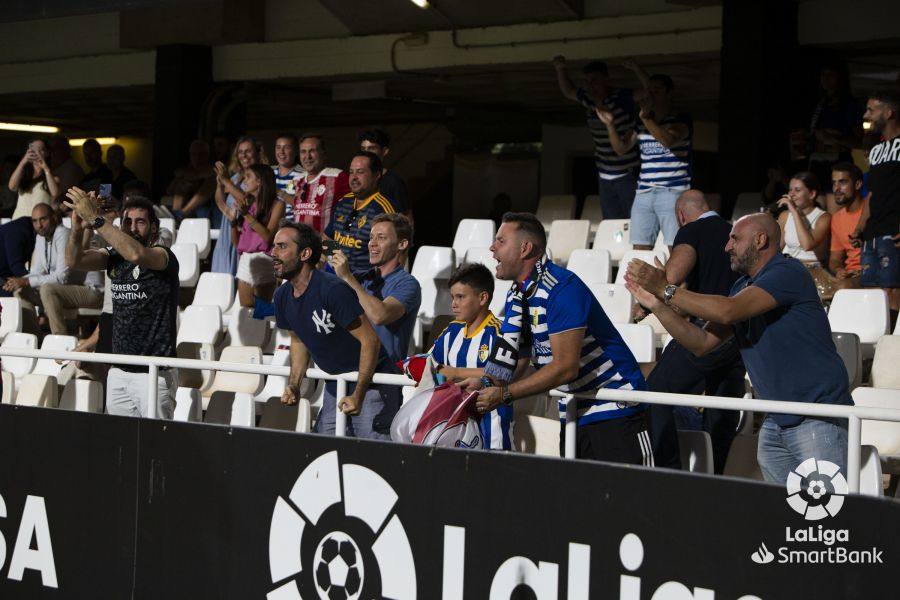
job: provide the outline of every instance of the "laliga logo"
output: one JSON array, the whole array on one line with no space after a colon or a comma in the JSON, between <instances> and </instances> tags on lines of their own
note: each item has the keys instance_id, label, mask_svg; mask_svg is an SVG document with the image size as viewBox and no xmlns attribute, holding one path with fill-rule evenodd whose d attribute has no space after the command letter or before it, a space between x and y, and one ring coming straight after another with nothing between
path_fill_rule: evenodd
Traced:
<instances>
[{"instance_id":1,"label":"laliga logo","mask_svg":"<svg viewBox=\"0 0 900 600\"><path fill-rule=\"evenodd\" d=\"M810 458L803 462L793 471L788 475L786 486L788 495L787 502L793 510L802 515L807 520L813 521L836 515L840 510L843 504L845 495L849 493L849 487L847 481L839 471L839 467L832 462Z\"/></svg>"},{"instance_id":2,"label":"laliga logo","mask_svg":"<svg viewBox=\"0 0 900 600\"><path fill-rule=\"evenodd\" d=\"M416 596L416 577L414 560L406 533L397 515L393 514L398 497L392 487L374 471L356 464L340 464L336 450L316 458L299 475L287 499L280 497L276 501L270 526L269 557L272 581L277 587L267 595L268 600L296 600L316 598L323 600L355 600L375 597L393 600L414 600Z\"/></svg>"}]
</instances>

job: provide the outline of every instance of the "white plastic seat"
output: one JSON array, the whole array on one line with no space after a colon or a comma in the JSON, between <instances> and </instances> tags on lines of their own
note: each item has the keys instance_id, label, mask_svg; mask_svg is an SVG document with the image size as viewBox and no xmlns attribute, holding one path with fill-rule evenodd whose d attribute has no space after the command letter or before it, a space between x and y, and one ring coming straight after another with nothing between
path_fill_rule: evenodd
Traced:
<instances>
[{"instance_id":1,"label":"white plastic seat","mask_svg":"<svg viewBox=\"0 0 900 600\"><path fill-rule=\"evenodd\" d=\"M613 265L618 264L625 252L632 249L632 245L630 241L630 220L624 219L608 219L601 221L596 231L592 247L595 249L604 249L609 251Z\"/></svg>"},{"instance_id":2,"label":"white plastic seat","mask_svg":"<svg viewBox=\"0 0 900 600\"><path fill-rule=\"evenodd\" d=\"M551 223L547 243L548 251L553 257L555 263L565 267L573 250L587 248L590 229L590 222L586 220L565 220L557 219Z\"/></svg>"},{"instance_id":3,"label":"white plastic seat","mask_svg":"<svg viewBox=\"0 0 900 600\"><path fill-rule=\"evenodd\" d=\"M876 346L871 371L871 387L900 390L900 335L887 335L881 337Z\"/></svg>"},{"instance_id":4,"label":"white plastic seat","mask_svg":"<svg viewBox=\"0 0 900 600\"><path fill-rule=\"evenodd\" d=\"M610 283L611 269L611 260L609 251L602 249L577 249L572 251L568 263L567 268L574 273L586 284L595 283Z\"/></svg>"},{"instance_id":5,"label":"white plastic seat","mask_svg":"<svg viewBox=\"0 0 900 600\"><path fill-rule=\"evenodd\" d=\"M160 221L159 227L162 229L166 229L172 233L174 238L177 232L177 224L176 219L169 217L160 217L159 221Z\"/></svg>"},{"instance_id":6,"label":"white plastic seat","mask_svg":"<svg viewBox=\"0 0 900 600\"><path fill-rule=\"evenodd\" d=\"M558 420L538 416L531 414L522 414L517 410L515 414L515 424L513 429L514 445L517 452L546 456L559 457L560 424Z\"/></svg>"},{"instance_id":7,"label":"white plastic seat","mask_svg":"<svg viewBox=\"0 0 900 600\"><path fill-rule=\"evenodd\" d=\"M65 386L59 402L59 408L81 412L100 413L103 411L104 392L103 385L98 381L94 381L86 379L71 379Z\"/></svg>"},{"instance_id":8,"label":"white plastic seat","mask_svg":"<svg viewBox=\"0 0 900 600\"><path fill-rule=\"evenodd\" d=\"M15 377L10 373L6 371L0 371L0 381L2 381L2 394L0 394L0 403L5 404L14 404L16 395L16 384Z\"/></svg>"},{"instance_id":9,"label":"white plastic seat","mask_svg":"<svg viewBox=\"0 0 900 600\"><path fill-rule=\"evenodd\" d=\"M208 219L204 218L188 218L182 220L177 232L176 243L192 243L197 245L200 259L206 259L209 254L211 246L210 227L210 223Z\"/></svg>"},{"instance_id":10,"label":"white plastic seat","mask_svg":"<svg viewBox=\"0 0 900 600\"><path fill-rule=\"evenodd\" d=\"M421 302L416 325L413 332L413 343L416 349L421 348L424 340L425 327L430 325L436 315L450 314L450 294L446 284L456 266L455 252L451 247L423 246L418 249L411 273L421 286Z\"/></svg>"},{"instance_id":11,"label":"white plastic seat","mask_svg":"<svg viewBox=\"0 0 900 600\"><path fill-rule=\"evenodd\" d=\"M64 387L75 373L75 366L73 362L58 363L56 359L46 358L38 359L31 374L40 375L47 375L55 378L57 384ZM73 336L63 335L46 335L41 345L41 350L54 351L73 351L77 343L77 338Z\"/></svg>"},{"instance_id":12,"label":"white plastic seat","mask_svg":"<svg viewBox=\"0 0 900 600\"><path fill-rule=\"evenodd\" d=\"M655 342L653 329L650 325L644 324L620 323L613 323L623 339L623 340L631 351L638 363L648 363L655 362Z\"/></svg>"},{"instance_id":13,"label":"white plastic seat","mask_svg":"<svg viewBox=\"0 0 900 600\"><path fill-rule=\"evenodd\" d=\"M36 362L35 358L8 356L2 357L2 367L4 371L8 372L18 381L33 370ZM35 349L38 347L37 336L30 333L11 332L7 334L2 343L2 348L10 348Z\"/></svg>"},{"instance_id":14,"label":"white plastic seat","mask_svg":"<svg viewBox=\"0 0 900 600\"><path fill-rule=\"evenodd\" d=\"M590 230L591 234L595 234L599 224L604 218L600 201L600 197L596 194L586 196L579 218L590 221Z\"/></svg>"},{"instance_id":15,"label":"white plastic seat","mask_svg":"<svg viewBox=\"0 0 900 600\"><path fill-rule=\"evenodd\" d=\"M562 195L544 195L539 198L537 209L535 214L538 220L544 225L545 229L549 229L553 221L558 220L570 220L575 218L576 204L576 196L569 194Z\"/></svg>"},{"instance_id":16,"label":"white plastic seat","mask_svg":"<svg viewBox=\"0 0 900 600\"><path fill-rule=\"evenodd\" d=\"M53 408L58 407L59 399L59 392L56 378L49 375L31 373L25 376L22 381L17 392L15 404L21 406L29 406Z\"/></svg>"},{"instance_id":17,"label":"white plastic seat","mask_svg":"<svg viewBox=\"0 0 900 600\"><path fill-rule=\"evenodd\" d=\"M881 457L900 457L900 422L880 421L864 419L861 424L861 440L863 444L874 446ZM855 405L864 407L900 409L900 390L859 387L852 391L852 397Z\"/></svg>"},{"instance_id":18,"label":"white plastic seat","mask_svg":"<svg viewBox=\"0 0 900 600\"><path fill-rule=\"evenodd\" d=\"M462 219L457 228L452 247L454 249L457 267L462 262L467 250L471 248L489 247L493 242L495 231L495 224L493 220L489 219Z\"/></svg>"},{"instance_id":19,"label":"white plastic seat","mask_svg":"<svg viewBox=\"0 0 900 600\"><path fill-rule=\"evenodd\" d=\"M877 450L874 446L862 444L861 448L860 463L859 494L880 497L884 495L883 471L879 454Z\"/></svg>"},{"instance_id":20,"label":"white plastic seat","mask_svg":"<svg viewBox=\"0 0 900 600\"><path fill-rule=\"evenodd\" d=\"M8 297L4 297L0 299L0 307L2 307L2 314L0 314L0 339L3 339L9 332L21 332L23 325L22 305L18 298Z\"/></svg>"},{"instance_id":21,"label":"white plastic seat","mask_svg":"<svg viewBox=\"0 0 900 600\"><path fill-rule=\"evenodd\" d=\"M218 306L224 315L232 305L232 301L235 295L235 287L234 278L230 274L206 272L200 275L195 292L192 304L197 305L211 305Z\"/></svg>"},{"instance_id":22,"label":"white plastic seat","mask_svg":"<svg viewBox=\"0 0 900 600\"><path fill-rule=\"evenodd\" d=\"M200 276L200 270L198 250L196 245L192 243L186 244L181 244L177 243L172 245L171 249L178 261L179 267L179 279L180 287L192 287L196 286Z\"/></svg>"},{"instance_id":23,"label":"white plastic seat","mask_svg":"<svg viewBox=\"0 0 900 600\"><path fill-rule=\"evenodd\" d=\"M287 381L287 377L276 375L267 375L263 389L253 398L258 402L266 403L272 397L281 398L286 387ZM288 366L290 362L290 350L277 348L269 364L272 366Z\"/></svg>"},{"instance_id":24,"label":"white plastic seat","mask_svg":"<svg viewBox=\"0 0 900 600\"><path fill-rule=\"evenodd\" d=\"M466 252L464 262L469 264L480 263L484 265L494 274L496 269L497 263L496 259L493 258L493 254L489 247L471 247Z\"/></svg>"},{"instance_id":25,"label":"white plastic seat","mask_svg":"<svg viewBox=\"0 0 900 600\"><path fill-rule=\"evenodd\" d=\"M178 329L176 340L176 345L184 342L204 344L216 344L222 332L222 315L220 306L192 304L185 308L181 317L181 323Z\"/></svg>"},{"instance_id":26,"label":"white plastic seat","mask_svg":"<svg viewBox=\"0 0 900 600\"><path fill-rule=\"evenodd\" d=\"M613 323L629 323L631 319L633 299L632 294L622 285L593 283L588 286L601 305L604 311Z\"/></svg>"},{"instance_id":27,"label":"white plastic seat","mask_svg":"<svg viewBox=\"0 0 900 600\"><path fill-rule=\"evenodd\" d=\"M762 199L762 194L758 192L745 192L738 194L732 214L731 222L735 222L740 218L747 215L758 213L763 206Z\"/></svg>"},{"instance_id":28,"label":"white plastic seat","mask_svg":"<svg viewBox=\"0 0 900 600\"><path fill-rule=\"evenodd\" d=\"M204 400L204 405L208 404L208 398L218 391L247 393L254 396L260 392L264 383L264 375L257 374L241 373L225 371L217 371L210 387L203 392ZM254 364L262 365L262 352L260 347L230 346L224 348L218 362Z\"/></svg>"},{"instance_id":29,"label":"white plastic seat","mask_svg":"<svg viewBox=\"0 0 900 600\"><path fill-rule=\"evenodd\" d=\"M194 388L184 387L178 387L176 391L175 402L175 409L173 415L173 420L184 422L198 422L202 421L202 398L200 390Z\"/></svg>"},{"instance_id":30,"label":"white plastic seat","mask_svg":"<svg viewBox=\"0 0 900 600\"><path fill-rule=\"evenodd\" d=\"M253 318L253 309L239 306L239 302L231 308L227 328L230 340L229 344L236 346L255 346L264 347L268 333L268 324L266 320Z\"/></svg>"},{"instance_id":31,"label":"white plastic seat","mask_svg":"<svg viewBox=\"0 0 900 600\"><path fill-rule=\"evenodd\" d=\"M710 435L706 431L678 430L677 434L683 471L703 473L711 475L714 473L713 454Z\"/></svg>"},{"instance_id":32,"label":"white plastic seat","mask_svg":"<svg viewBox=\"0 0 900 600\"><path fill-rule=\"evenodd\" d=\"M656 266L654 258L659 258L661 262L665 263L667 259L666 253L654 250L629 250L624 253L619 263L619 267L615 278L614 283L624 286L625 280L625 274L627 271L627 267L630 262L635 259L639 259L653 266Z\"/></svg>"},{"instance_id":33,"label":"white plastic seat","mask_svg":"<svg viewBox=\"0 0 900 600\"><path fill-rule=\"evenodd\" d=\"M874 346L882 336L888 333L890 321L888 297L882 289L846 289L837 291L834 296L828 315L829 323L833 332L855 333L859 337L863 360L872 358L874 354Z\"/></svg>"}]
</instances>

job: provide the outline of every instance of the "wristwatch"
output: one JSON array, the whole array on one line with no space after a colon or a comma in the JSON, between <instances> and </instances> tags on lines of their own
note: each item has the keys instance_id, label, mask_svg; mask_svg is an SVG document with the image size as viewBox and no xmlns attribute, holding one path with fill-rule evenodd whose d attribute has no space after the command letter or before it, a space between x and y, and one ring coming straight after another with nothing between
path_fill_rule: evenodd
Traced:
<instances>
[{"instance_id":1,"label":"wristwatch","mask_svg":"<svg viewBox=\"0 0 900 600\"><path fill-rule=\"evenodd\" d=\"M94 229L98 229L102 227L106 222L105 218L101 216L97 216L93 221L92 225Z\"/></svg>"},{"instance_id":2,"label":"wristwatch","mask_svg":"<svg viewBox=\"0 0 900 600\"><path fill-rule=\"evenodd\" d=\"M513 398L508 386L504 386L502 389L502 403L508 406L512 404Z\"/></svg>"},{"instance_id":3,"label":"wristwatch","mask_svg":"<svg viewBox=\"0 0 900 600\"><path fill-rule=\"evenodd\" d=\"M678 288L676 285L670 284L664 288L663 301L665 305L669 305L671 301L674 296L676 291Z\"/></svg>"}]
</instances>

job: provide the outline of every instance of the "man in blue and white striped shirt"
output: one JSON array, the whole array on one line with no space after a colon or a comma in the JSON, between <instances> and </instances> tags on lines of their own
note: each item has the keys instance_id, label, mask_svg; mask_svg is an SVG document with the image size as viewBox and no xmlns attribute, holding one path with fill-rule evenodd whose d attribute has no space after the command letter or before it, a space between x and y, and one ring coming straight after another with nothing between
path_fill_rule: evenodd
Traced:
<instances>
[{"instance_id":1,"label":"man in blue and white striped shirt","mask_svg":"<svg viewBox=\"0 0 900 600\"><path fill-rule=\"evenodd\" d=\"M675 204L679 195L690 187L691 177L692 123L690 116L675 111L672 105L673 82L669 76L657 74L649 77L647 97L640 97L640 122L636 128L622 137L616 126L615 115L605 110L597 109L597 116L606 125L612 147L622 157L636 148L640 150L641 164L637 192L632 209L630 239L636 249L652 249L660 229L670 249L679 228L675 212Z\"/></svg>"},{"instance_id":2,"label":"man in blue and white striped shirt","mask_svg":"<svg viewBox=\"0 0 900 600\"><path fill-rule=\"evenodd\" d=\"M598 107L612 115L614 127L622 137L635 129L635 104L632 90L612 87L609 83L608 69L606 64L600 61L591 61L582 68L585 80L584 87L576 87L568 76L564 56L556 56L553 61L560 90L565 97L580 103L585 108L588 128L594 142L595 161L598 173L600 201L604 219L629 219L636 189L636 171L639 164L637 149L632 149L622 155L617 154L611 145L606 125L598 117L595 111ZM644 74L629 60L622 65L633 70L640 77Z\"/></svg>"}]
</instances>

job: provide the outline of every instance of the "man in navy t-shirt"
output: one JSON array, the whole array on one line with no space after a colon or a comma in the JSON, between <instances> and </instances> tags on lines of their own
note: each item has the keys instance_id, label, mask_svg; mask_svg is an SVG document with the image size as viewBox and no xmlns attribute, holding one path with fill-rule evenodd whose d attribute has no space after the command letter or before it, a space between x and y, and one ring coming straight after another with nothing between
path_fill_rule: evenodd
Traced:
<instances>
[{"instance_id":1,"label":"man in navy t-shirt","mask_svg":"<svg viewBox=\"0 0 900 600\"><path fill-rule=\"evenodd\" d=\"M834 346L826 314L819 300L814 282L803 264L780 253L780 227L769 214L747 215L735 223L725 250L729 253L732 269L743 275L733 286L728 296L702 294L668 285L664 272L638 260L629 263L626 284L640 302L652 310L675 339L683 346L698 356L708 353L733 336L737 342L745 365L757 394L760 399L844 405L852 405L845 367ZM847 429L845 420L816 418L785 414L768 414L759 433L758 458L765 480L784 485L789 473L806 459L827 460L839 466L846 477ZM671 307L709 322L704 329L696 327L676 314Z\"/></svg>"},{"instance_id":2,"label":"man in navy t-shirt","mask_svg":"<svg viewBox=\"0 0 900 600\"><path fill-rule=\"evenodd\" d=\"M388 440L391 421L399 406L399 389L394 386L372 386L371 381L374 372L394 372L382 347L353 290L336 276L316 269L321 253L321 239L311 227L303 224L286 222L276 234L272 252L276 276L287 280L276 292L274 299L277 327L291 331L290 365L291 371L282 402L293 405L299 397L299 388L311 358L319 368L331 374L359 371L358 384L348 384L348 395L336 402L336 382L326 383L323 405L315 426L315 432L334 434L336 407L349 416L346 435Z\"/></svg>"}]
</instances>

